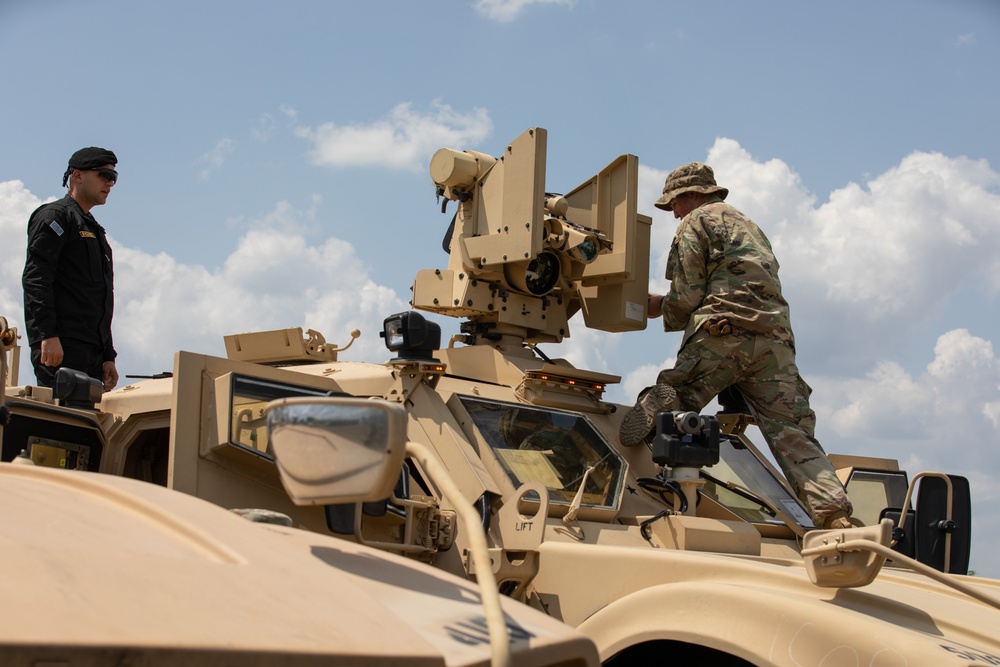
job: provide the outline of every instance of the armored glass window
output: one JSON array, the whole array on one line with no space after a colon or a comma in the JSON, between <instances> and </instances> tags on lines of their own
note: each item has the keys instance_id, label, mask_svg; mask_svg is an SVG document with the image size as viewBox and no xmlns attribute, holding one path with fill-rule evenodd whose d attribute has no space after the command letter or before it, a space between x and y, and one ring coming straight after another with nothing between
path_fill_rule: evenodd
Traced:
<instances>
[{"instance_id":1,"label":"armored glass window","mask_svg":"<svg viewBox=\"0 0 1000 667\"><path fill-rule=\"evenodd\" d=\"M542 483L548 490L551 503L570 504L586 475L583 505L617 508L626 468L625 463L588 419L583 415L562 411L461 396L460 400L479 433L491 449L501 467L515 487L533 481Z\"/></svg>"},{"instance_id":2,"label":"armored glass window","mask_svg":"<svg viewBox=\"0 0 1000 667\"><path fill-rule=\"evenodd\" d=\"M250 450L254 453L269 459L273 459L268 442L266 418L266 407L269 402L278 398L297 396L321 396L326 395L325 391L289 384L256 378L241 376L233 374L230 408L230 443Z\"/></svg>"},{"instance_id":3,"label":"armored glass window","mask_svg":"<svg viewBox=\"0 0 1000 667\"><path fill-rule=\"evenodd\" d=\"M865 470L855 469L845 486L854 507L853 515L867 525L874 525L878 523L881 511L885 508L902 508L908 487L908 479L905 471Z\"/></svg>"},{"instance_id":4,"label":"armored glass window","mask_svg":"<svg viewBox=\"0 0 1000 667\"><path fill-rule=\"evenodd\" d=\"M753 522L783 524L770 509L754 498L760 497L788 514L798 523L807 527L812 527L812 521L800 504L772 475L768 470L748 449L734 445L730 439L723 437L720 442L720 463L703 470L702 474L708 481L702 491L710 495L743 519ZM734 484L748 491L729 488L726 484Z\"/></svg>"}]
</instances>

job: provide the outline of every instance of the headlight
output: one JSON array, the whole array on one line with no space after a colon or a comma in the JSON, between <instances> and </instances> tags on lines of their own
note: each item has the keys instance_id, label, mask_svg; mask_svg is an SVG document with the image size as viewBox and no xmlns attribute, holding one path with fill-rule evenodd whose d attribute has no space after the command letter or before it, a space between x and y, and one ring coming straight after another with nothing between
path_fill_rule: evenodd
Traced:
<instances>
[{"instance_id":1,"label":"headlight","mask_svg":"<svg viewBox=\"0 0 1000 667\"><path fill-rule=\"evenodd\" d=\"M414 311L407 311L390 316L384 320L383 330L379 335L385 339L386 346L389 351L398 353L398 359L405 359L431 360L433 352L440 348L441 329L439 325L433 322L428 322L421 314Z\"/></svg>"}]
</instances>

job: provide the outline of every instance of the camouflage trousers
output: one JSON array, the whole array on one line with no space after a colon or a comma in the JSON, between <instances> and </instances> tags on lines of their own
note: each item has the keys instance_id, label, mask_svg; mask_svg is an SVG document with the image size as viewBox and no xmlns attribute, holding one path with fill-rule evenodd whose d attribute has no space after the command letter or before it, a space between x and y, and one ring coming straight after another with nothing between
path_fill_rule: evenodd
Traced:
<instances>
[{"instance_id":1,"label":"camouflage trousers","mask_svg":"<svg viewBox=\"0 0 1000 667\"><path fill-rule=\"evenodd\" d=\"M672 409L699 412L727 386L736 385L750 409L777 463L816 525L822 527L829 516L841 511L851 514L852 507L845 490L819 442L814 438L815 414L809 406L810 387L800 376L796 365L794 348L786 342L734 328L731 333L714 337L704 330L698 331L681 347L674 368L660 371L656 383L672 386L676 392L678 405Z\"/></svg>"}]
</instances>

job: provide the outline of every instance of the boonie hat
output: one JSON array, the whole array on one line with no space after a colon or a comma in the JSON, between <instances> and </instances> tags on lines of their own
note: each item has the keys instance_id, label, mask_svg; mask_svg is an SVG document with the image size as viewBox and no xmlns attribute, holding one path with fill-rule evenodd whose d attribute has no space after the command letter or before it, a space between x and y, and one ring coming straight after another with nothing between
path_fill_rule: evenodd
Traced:
<instances>
[{"instance_id":1,"label":"boonie hat","mask_svg":"<svg viewBox=\"0 0 1000 667\"><path fill-rule=\"evenodd\" d=\"M723 201L728 195L729 189L717 186L712 168L702 163L694 162L682 165L671 172L666 179L661 198L656 201L654 205L662 210L671 211L670 202L679 195L690 192L696 192L704 194L717 194Z\"/></svg>"}]
</instances>

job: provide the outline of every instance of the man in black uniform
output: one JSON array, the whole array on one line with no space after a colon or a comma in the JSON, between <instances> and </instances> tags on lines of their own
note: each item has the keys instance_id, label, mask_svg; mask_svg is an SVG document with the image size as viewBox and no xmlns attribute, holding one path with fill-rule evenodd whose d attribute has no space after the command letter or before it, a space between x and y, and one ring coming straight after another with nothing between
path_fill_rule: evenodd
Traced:
<instances>
[{"instance_id":1,"label":"man in black uniform","mask_svg":"<svg viewBox=\"0 0 1000 667\"><path fill-rule=\"evenodd\" d=\"M51 387L58 367L66 367L84 372L102 381L105 391L112 389L118 382L111 328L113 312L113 270L112 255L104 230L89 212L93 207L104 204L117 179L115 153L102 148L90 147L77 151L70 159L62 182L70 189L63 199L39 207L29 218L26 262L22 278L26 327L32 363L39 385Z\"/></svg>"}]
</instances>

